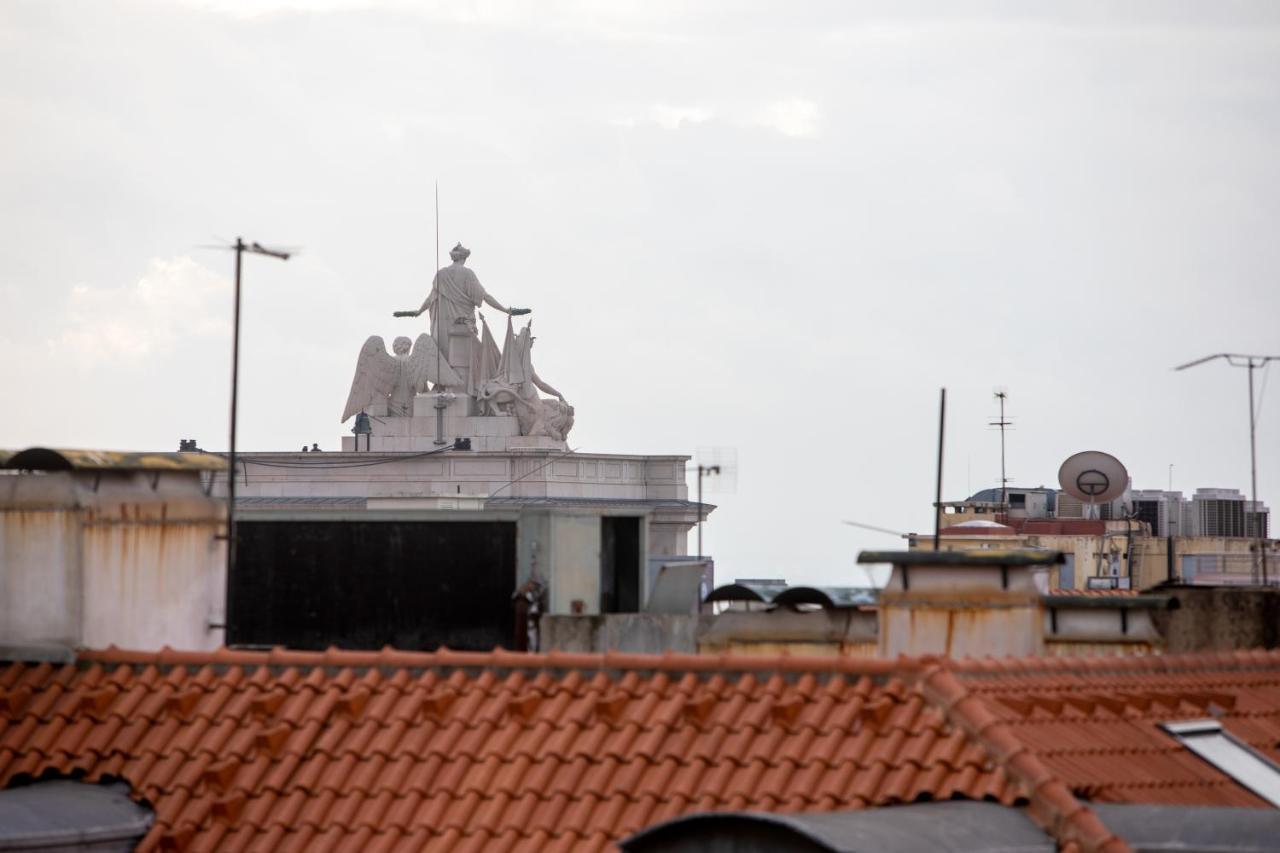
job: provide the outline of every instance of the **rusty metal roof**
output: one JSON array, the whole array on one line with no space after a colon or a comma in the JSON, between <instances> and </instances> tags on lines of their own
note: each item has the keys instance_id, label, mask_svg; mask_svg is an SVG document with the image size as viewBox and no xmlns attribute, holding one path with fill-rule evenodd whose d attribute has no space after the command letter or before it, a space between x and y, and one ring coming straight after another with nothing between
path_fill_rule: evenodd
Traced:
<instances>
[{"instance_id":1,"label":"rusty metal roof","mask_svg":"<svg viewBox=\"0 0 1280 853\"><path fill-rule=\"evenodd\" d=\"M18 451L0 450L0 468L48 471L82 470L95 471L226 471L228 462L219 455L200 452L133 452L33 447Z\"/></svg>"}]
</instances>

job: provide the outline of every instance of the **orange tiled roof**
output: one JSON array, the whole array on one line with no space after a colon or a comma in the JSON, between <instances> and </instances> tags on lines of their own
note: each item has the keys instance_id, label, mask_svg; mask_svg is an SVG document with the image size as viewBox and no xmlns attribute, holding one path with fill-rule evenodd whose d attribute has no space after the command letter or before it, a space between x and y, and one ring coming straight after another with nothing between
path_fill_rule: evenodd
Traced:
<instances>
[{"instance_id":1,"label":"orange tiled roof","mask_svg":"<svg viewBox=\"0 0 1280 853\"><path fill-rule=\"evenodd\" d=\"M156 809L157 821L139 849L242 850L600 849L647 825L688 812L712 810L827 810L956 797L1022 805L1063 843L1086 849L1124 849L1087 807L1087 799L1261 806L1262 802L1155 728L1155 721L1219 713L1226 728L1271 756L1280 733L1280 656L1274 653L1088 660L1051 658L1012 662L766 658L434 652L126 652L85 652L74 666L12 664L0 670L0 786L49 773L123 778Z\"/></svg>"},{"instance_id":2,"label":"orange tiled roof","mask_svg":"<svg viewBox=\"0 0 1280 853\"><path fill-rule=\"evenodd\" d=\"M1068 596L1098 598L1126 598L1137 597L1141 592L1136 589L1104 588L1091 589L1081 588L1053 588L1048 590L1047 596Z\"/></svg>"}]
</instances>

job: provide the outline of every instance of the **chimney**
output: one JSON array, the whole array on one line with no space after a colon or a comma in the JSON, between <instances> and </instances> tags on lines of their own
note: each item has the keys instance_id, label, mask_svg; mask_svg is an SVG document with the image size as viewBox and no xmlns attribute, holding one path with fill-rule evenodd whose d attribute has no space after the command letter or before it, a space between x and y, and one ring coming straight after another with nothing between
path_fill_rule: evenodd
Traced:
<instances>
[{"instance_id":1,"label":"chimney","mask_svg":"<svg viewBox=\"0 0 1280 853\"><path fill-rule=\"evenodd\" d=\"M929 654L959 657L1043 655L1044 651L1044 613L1041 595L1046 591L1048 567L1063 562L1061 551L983 549L975 551L951 551L863 552L858 559L859 564L893 564L890 581L880 594L878 651L881 658Z\"/></svg>"}]
</instances>

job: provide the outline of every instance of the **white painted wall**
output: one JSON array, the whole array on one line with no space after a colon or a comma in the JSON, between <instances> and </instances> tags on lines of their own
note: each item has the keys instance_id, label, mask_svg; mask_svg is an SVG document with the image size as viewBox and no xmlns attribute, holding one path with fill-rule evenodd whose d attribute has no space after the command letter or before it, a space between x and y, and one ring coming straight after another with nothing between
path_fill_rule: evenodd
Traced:
<instances>
[{"instance_id":1,"label":"white painted wall","mask_svg":"<svg viewBox=\"0 0 1280 853\"><path fill-rule=\"evenodd\" d=\"M100 648L113 644L126 648L157 649L165 645L181 649L212 649L222 644L223 631L209 629L211 620L220 623L225 592L225 545L214 537L222 530L220 522L211 521L204 523L149 524L109 522L84 525L82 563L84 602L81 643L88 648Z\"/></svg>"},{"instance_id":2,"label":"white painted wall","mask_svg":"<svg viewBox=\"0 0 1280 853\"><path fill-rule=\"evenodd\" d=\"M125 648L151 650L166 645L182 649L212 649L222 644L224 631L209 624L222 622L225 608L225 555L223 503L204 494L198 472L108 473L64 472L0 476L0 644L48 644L100 648L113 644Z\"/></svg>"},{"instance_id":3,"label":"white painted wall","mask_svg":"<svg viewBox=\"0 0 1280 853\"><path fill-rule=\"evenodd\" d=\"M584 604L583 614L599 613L600 590L601 519L599 515L557 513L549 517L551 535L550 612L565 614L572 613L572 600L581 600Z\"/></svg>"},{"instance_id":4,"label":"white painted wall","mask_svg":"<svg viewBox=\"0 0 1280 853\"><path fill-rule=\"evenodd\" d=\"M0 643L24 642L42 644L75 645L80 637L81 589L78 554L79 540L79 521L75 510L15 510L0 512Z\"/></svg>"}]
</instances>

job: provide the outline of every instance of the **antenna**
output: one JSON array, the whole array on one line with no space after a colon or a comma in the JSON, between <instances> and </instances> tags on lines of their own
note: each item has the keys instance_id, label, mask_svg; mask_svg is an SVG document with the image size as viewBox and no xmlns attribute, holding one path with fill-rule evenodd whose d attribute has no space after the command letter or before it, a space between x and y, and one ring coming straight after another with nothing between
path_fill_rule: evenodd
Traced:
<instances>
[{"instance_id":1,"label":"antenna","mask_svg":"<svg viewBox=\"0 0 1280 853\"><path fill-rule=\"evenodd\" d=\"M906 538L909 534L883 527L859 522L850 520L842 520L841 523L845 525L893 536L900 538Z\"/></svg>"},{"instance_id":2,"label":"antenna","mask_svg":"<svg viewBox=\"0 0 1280 853\"><path fill-rule=\"evenodd\" d=\"M998 427L1000 431L1001 459L1001 474L1000 478L1001 490L1001 508L1007 517L1008 513L1007 504L1007 485L1009 481L1006 472L1006 428L1012 425L1011 421L1007 420L1005 414L1005 405L1008 395L1006 390L999 388L994 392L994 396L999 402L1000 412L997 421L989 422L989 426Z\"/></svg>"},{"instance_id":3,"label":"antenna","mask_svg":"<svg viewBox=\"0 0 1280 853\"><path fill-rule=\"evenodd\" d=\"M236 495L236 471L239 353L241 302L242 259L245 253L258 254L286 261L294 252L268 248L255 241L247 244L241 237L237 237L234 244L228 247L235 251L235 265L232 344L232 366L230 408L227 519L226 581L228 589L235 572L237 552L237 533L235 513ZM225 625L232 624L229 611L223 621L225 643ZM227 604L231 604L231 596L227 594Z\"/></svg>"},{"instance_id":4,"label":"antenna","mask_svg":"<svg viewBox=\"0 0 1280 853\"><path fill-rule=\"evenodd\" d=\"M942 493L942 479L946 405L946 388L942 387L940 397L936 482L935 501L935 523L933 539L933 550L937 553L940 549L940 533L942 509L941 499Z\"/></svg>"},{"instance_id":5,"label":"antenna","mask_svg":"<svg viewBox=\"0 0 1280 853\"><path fill-rule=\"evenodd\" d=\"M435 400L433 406L436 413L436 437L433 443L442 446L448 443L443 436L444 424L444 412L454 397L453 393L442 391L437 381L434 391ZM439 235L439 193L437 180L434 184L435 238L435 251L436 271L433 278L432 291L436 298L435 311L431 318L440 317L439 308L440 295L438 289L440 272ZM447 329L443 333L437 324L431 323L432 338L444 337L444 341L436 340L437 378L440 374L441 346L449 346Z\"/></svg>"},{"instance_id":6,"label":"antenna","mask_svg":"<svg viewBox=\"0 0 1280 853\"><path fill-rule=\"evenodd\" d=\"M705 511L702 498L704 478L715 477L707 481L712 485L707 491L730 493L736 490L737 466L737 450L732 447L699 447L696 452L696 464L694 468L697 479L697 556L700 561L703 557L702 538L702 526Z\"/></svg>"},{"instance_id":7,"label":"antenna","mask_svg":"<svg viewBox=\"0 0 1280 853\"><path fill-rule=\"evenodd\" d=\"M435 243L435 263L436 271L433 276L438 277L440 266L439 243L439 203L438 180L434 184ZM436 341L436 355L437 365L436 376L440 377L440 341ZM442 436L437 434L437 444ZM443 344L448 346L447 337ZM437 282L433 281L433 289ZM437 316L439 308L437 303Z\"/></svg>"},{"instance_id":8,"label":"antenna","mask_svg":"<svg viewBox=\"0 0 1280 853\"><path fill-rule=\"evenodd\" d=\"M1267 368L1272 361L1280 361L1280 355L1266 355L1227 353L1220 353L1207 356L1173 368L1180 371L1220 358L1225 359L1232 367L1247 367L1248 373L1249 430L1252 496L1252 505L1254 516L1254 535L1256 542L1253 551L1253 573L1255 582L1260 580L1263 585L1269 584L1267 557L1257 494L1256 435L1258 409L1255 405L1254 384L1254 372L1260 368ZM1265 388L1266 373L1264 373L1263 392Z\"/></svg>"}]
</instances>

